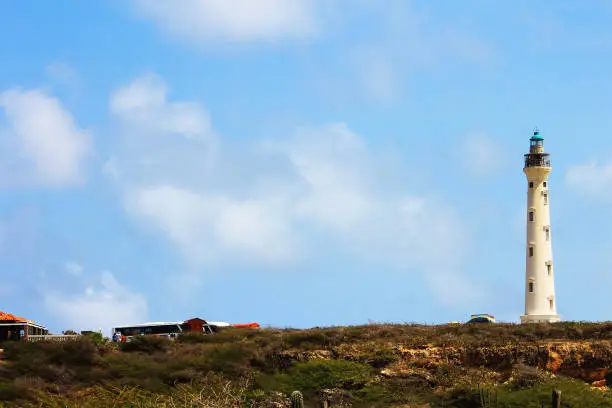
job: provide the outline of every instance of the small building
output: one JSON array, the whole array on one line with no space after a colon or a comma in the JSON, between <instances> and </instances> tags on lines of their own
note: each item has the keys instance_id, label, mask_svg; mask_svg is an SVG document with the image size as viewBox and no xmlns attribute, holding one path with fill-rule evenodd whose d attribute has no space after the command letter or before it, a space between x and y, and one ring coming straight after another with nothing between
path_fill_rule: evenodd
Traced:
<instances>
[{"instance_id":1,"label":"small building","mask_svg":"<svg viewBox=\"0 0 612 408\"><path fill-rule=\"evenodd\" d=\"M48 335L48 330L47 328L32 321L12 314L0 311L0 341L13 340L27 340L29 335Z\"/></svg>"},{"instance_id":2,"label":"small building","mask_svg":"<svg viewBox=\"0 0 612 408\"><path fill-rule=\"evenodd\" d=\"M199 318L191 318L183 322L183 331L189 333L213 333L213 330L207 321L203 319Z\"/></svg>"}]
</instances>

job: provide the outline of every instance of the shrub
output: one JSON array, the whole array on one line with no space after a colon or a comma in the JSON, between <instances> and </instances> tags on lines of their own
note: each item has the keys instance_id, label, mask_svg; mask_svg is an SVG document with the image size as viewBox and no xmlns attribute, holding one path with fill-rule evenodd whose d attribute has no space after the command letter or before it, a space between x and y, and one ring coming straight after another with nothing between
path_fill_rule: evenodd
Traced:
<instances>
[{"instance_id":1,"label":"shrub","mask_svg":"<svg viewBox=\"0 0 612 408\"><path fill-rule=\"evenodd\" d=\"M112 384L123 386L138 386L149 391L164 392L167 390L167 383L171 381L171 373L176 370L176 366L168 364L164 361L157 361L147 354L141 353L127 353L121 354L111 355L105 358L109 378Z\"/></svg>"},{"instance_id":2,"label":"shrub","mask_svg":"<svg viewBox=\"0 0 612 408\"><path fill-rule=\"evenodd\" d=\"M101 345L108 342L108 338L104 338L102 334L98 332L93 332L86 334L84 337L91 339L93 343L97 345Z\"/></svg>"},{"instance_id":3,"label":"shrub","mask_svg":"<svg viewBox=\"0 0 612 408\"><path fill-rule=\"evenodd\" d=\"M482 407L479 392L474 389L462 387L458 387L439 397L436 406L463 408L467 408ZM521 406L521 408L524 408L528 406Z\"/></svg>"},{"instance_id":4,"label":"shrub","mask_svg":"<svg viewBox=\"0 0 612 408\"><path fill-rule=\"evenodd\" d=\"M457 384L463 373L460 367L453 364L441 364L437 366L433 374L433 380L435 384L443 387L448 388L452 387Z\"/></svg>"},{"instance_id":5,"label":"shrub","mask_svg":"<svg viewBox=\"0 0 612 408\"><path fill-rule=\"evenodd\" d=\"M258 331L246 328L235 328L223 328L214 334L207 334L189 333L182 336L178 337L177 341L180 343L209 343L213 344L226 343L236 343L254 339L260 335Z\"/></svg>"},{"instance_id":6,"label":"shrub","mask_svg":"<svg viewBox=\"0 0 612 408\"><path fill-rule=\"evenodd\" d=\"M286 373L275 375L267 385L267 387L277 387L287 393L297 389L307 393L313 393L322 389L331 388L357 389L364 385L373 375L373 371L371 367L365 364L350 361L340 360L316 360L303 363L299 363L289 369Z\"/></svg>"},{"instance_id":7,"label":"shrub","mask_svg":"<svg viewBox=\"0 0 612 408\"><path fill-rule=\"evenodd\" d=\"M27 388L21 386L14 383L15 382L2 381L0 384L0 401L12 401L20 399L27 399L28 395Z\"/></svg>"},{"instance_id":8,"label":"shrub","mask_svg":"<svg viewBox=\"0 0 612 408\"><path fill-rule=\"evenodd\" d=\"M257 357L253 349L241 344L223 344L221 345L212 345L204 349L203 357L207 365L210 370L220 374L224 374L231 378L244 375L250 370L252 360Z\"/></svg>"},{"instance_id":9,"label":"shrub","mask_svg":"<svg viewBox=\"0 0 612 408\"><path fill-rule=\"evenodd\" d=\"M290 333L283 336L283 340L286 346L290 348L294 348L309 349L322 347L328 345L328 338L325 333L314 329L313 330L299 331Z\"/></svg>"},{"instance_id":10,"label":"shrub","mask_svg":"<svg viewBox=\"0 0 612 408\"><path fill-rule=\"evenodd\" d=\"M84 369L88 370L101 361L98 349L89 338L81 338L75 341L59 342L37 342L33 343L21 342L14 342L7 344L4 353L8 363L7 367L12 377L22 375L37 376L47 380L61 383L71 380L77 372Z\"/></svg>"},{"instance_id":11,"label":"shrub","mask_svg":"<svg viewBox=\"0 0 612 408\"><path fill-rule=\"evenodd\" d=\"M562 390L562 405L569 407L606 408L612 406L612 395L608 392L604 392L597 390L592 390L589 385L579 381L563 378L556 378L547 380L536 385L532 388L523 389L503 388L500 389L499 398L500 408L531 407L550 406L552 389Z\"/></svg>"},{"instance_id":12,"label":"shrub","mask_svg":"<svg viewBox=\"0 0 612 408\"><path fill-rule=\"evenodd\" d=\"M128 352L141 352L150 354L167 350L170 342L167 338L159 336L151 335L145 335L143 336L137 336L132 338L131 341L119 343L119 347L121 351Z\"/></svg>"},{"instance_id":13,"label":"shrub","mask_svg":"<svg viewBox=\"0 0 612 408\"><path fill-rule=\"evenodd\" d=\"M193 344L197 344L209 342L209 338L208 340L207 337L208 335L193 333L189 333L178 337L177 340L178 343Z\"/></svg>"},{"instance_id":14,"label":"shrub","mask_svg":"<svg viewBox=\"0 0 612 408\"><path fill-rule=\"evenodd\" d=\"M373 343L364 350L364 355L360 357L359 361L365 363L369 364L375 368L380 369L392 363L397 361L399 358L399 354L394 351L391 347L383 344L377 343Z\"/></svg>"},{"instance_id":15,"label":"shrub","mask_svg":"<svg viewBox=\"0 0 612 408\"><path fill-rule=\"evenodd\" d=\"M521 389L532 388L545 382L546 382L547 376L543 373L539 371L536 367L532 367L524 366L520 365L512 370L511 378L509 379L508 384L509 389L512 389L516 390Z\"/></svg>"}]
</instances>

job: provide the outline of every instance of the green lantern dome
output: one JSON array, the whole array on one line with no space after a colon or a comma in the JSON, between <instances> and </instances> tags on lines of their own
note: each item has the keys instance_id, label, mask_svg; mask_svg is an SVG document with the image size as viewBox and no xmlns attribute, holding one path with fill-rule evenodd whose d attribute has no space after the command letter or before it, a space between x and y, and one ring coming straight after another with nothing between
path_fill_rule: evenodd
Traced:
<instances>
[{"instance_id":1,"label":"green lantern dome","mask_svg":"<svg viewBox=\"0 0 612 408\"><path fill-rule=\"evenodd\" d=\"M544 140L543 137L539 134L539 130L535 130L532 137L529 139L532 141L539 141Z\"/></svg>"}]
</instances>

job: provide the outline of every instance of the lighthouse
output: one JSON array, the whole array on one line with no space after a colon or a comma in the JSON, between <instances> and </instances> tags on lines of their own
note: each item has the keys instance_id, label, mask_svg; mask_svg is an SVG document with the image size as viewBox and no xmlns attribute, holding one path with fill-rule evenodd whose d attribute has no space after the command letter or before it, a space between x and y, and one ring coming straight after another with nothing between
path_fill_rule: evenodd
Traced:
<instances>
[{"instance_id":1,"label":"lighthouse","mask_svg":"<svg viewBox=\"0 0 612 408\"><path fill-rule=\"evenodd\" d=\"M550 217L550 202L548 177L551 171L550 154L544 151L544 139L536 129L530 139L530 148L529 153L525 154L524 166L523 170L527 179L526 260L525 291L525 315L521 316L521 323L544 322L559 322L561 317L557 314L554 281L554 267L552 253L552 241Z\"/></svg>"}]
</instances>

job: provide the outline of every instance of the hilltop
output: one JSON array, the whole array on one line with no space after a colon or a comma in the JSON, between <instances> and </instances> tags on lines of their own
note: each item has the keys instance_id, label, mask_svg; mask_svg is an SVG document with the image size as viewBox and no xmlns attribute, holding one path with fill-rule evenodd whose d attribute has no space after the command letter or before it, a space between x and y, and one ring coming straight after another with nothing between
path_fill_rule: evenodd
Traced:
<instances>
[{"instance_id":1,"label":"hilltop","mask_svg":"<svg viewBox=\"0 0 612 408\"><path fill-rule=\"evenodd\" d=\"M291 392L297 389L304 394L306 406L316 406L325 398L331 406L390 407L430 406L435 407L481 407L479 389L487 393L497 393L500 407L539 407L541 402L549 405L552 388L563 390L563 401L571 406L612 407L612 394L605 381L612 381L612 323L558 323L546 325L479 324L434 326L412 325L374 325L347 327L314 328L306 330L250 329L228 329L216 335L187 335L174 342L161 338L144 336L129 343L96 342L88 337L65 343L5 343L0 375L0 397L6 407L238 407L284 407Z\"/></svg>"}]
</instances>

